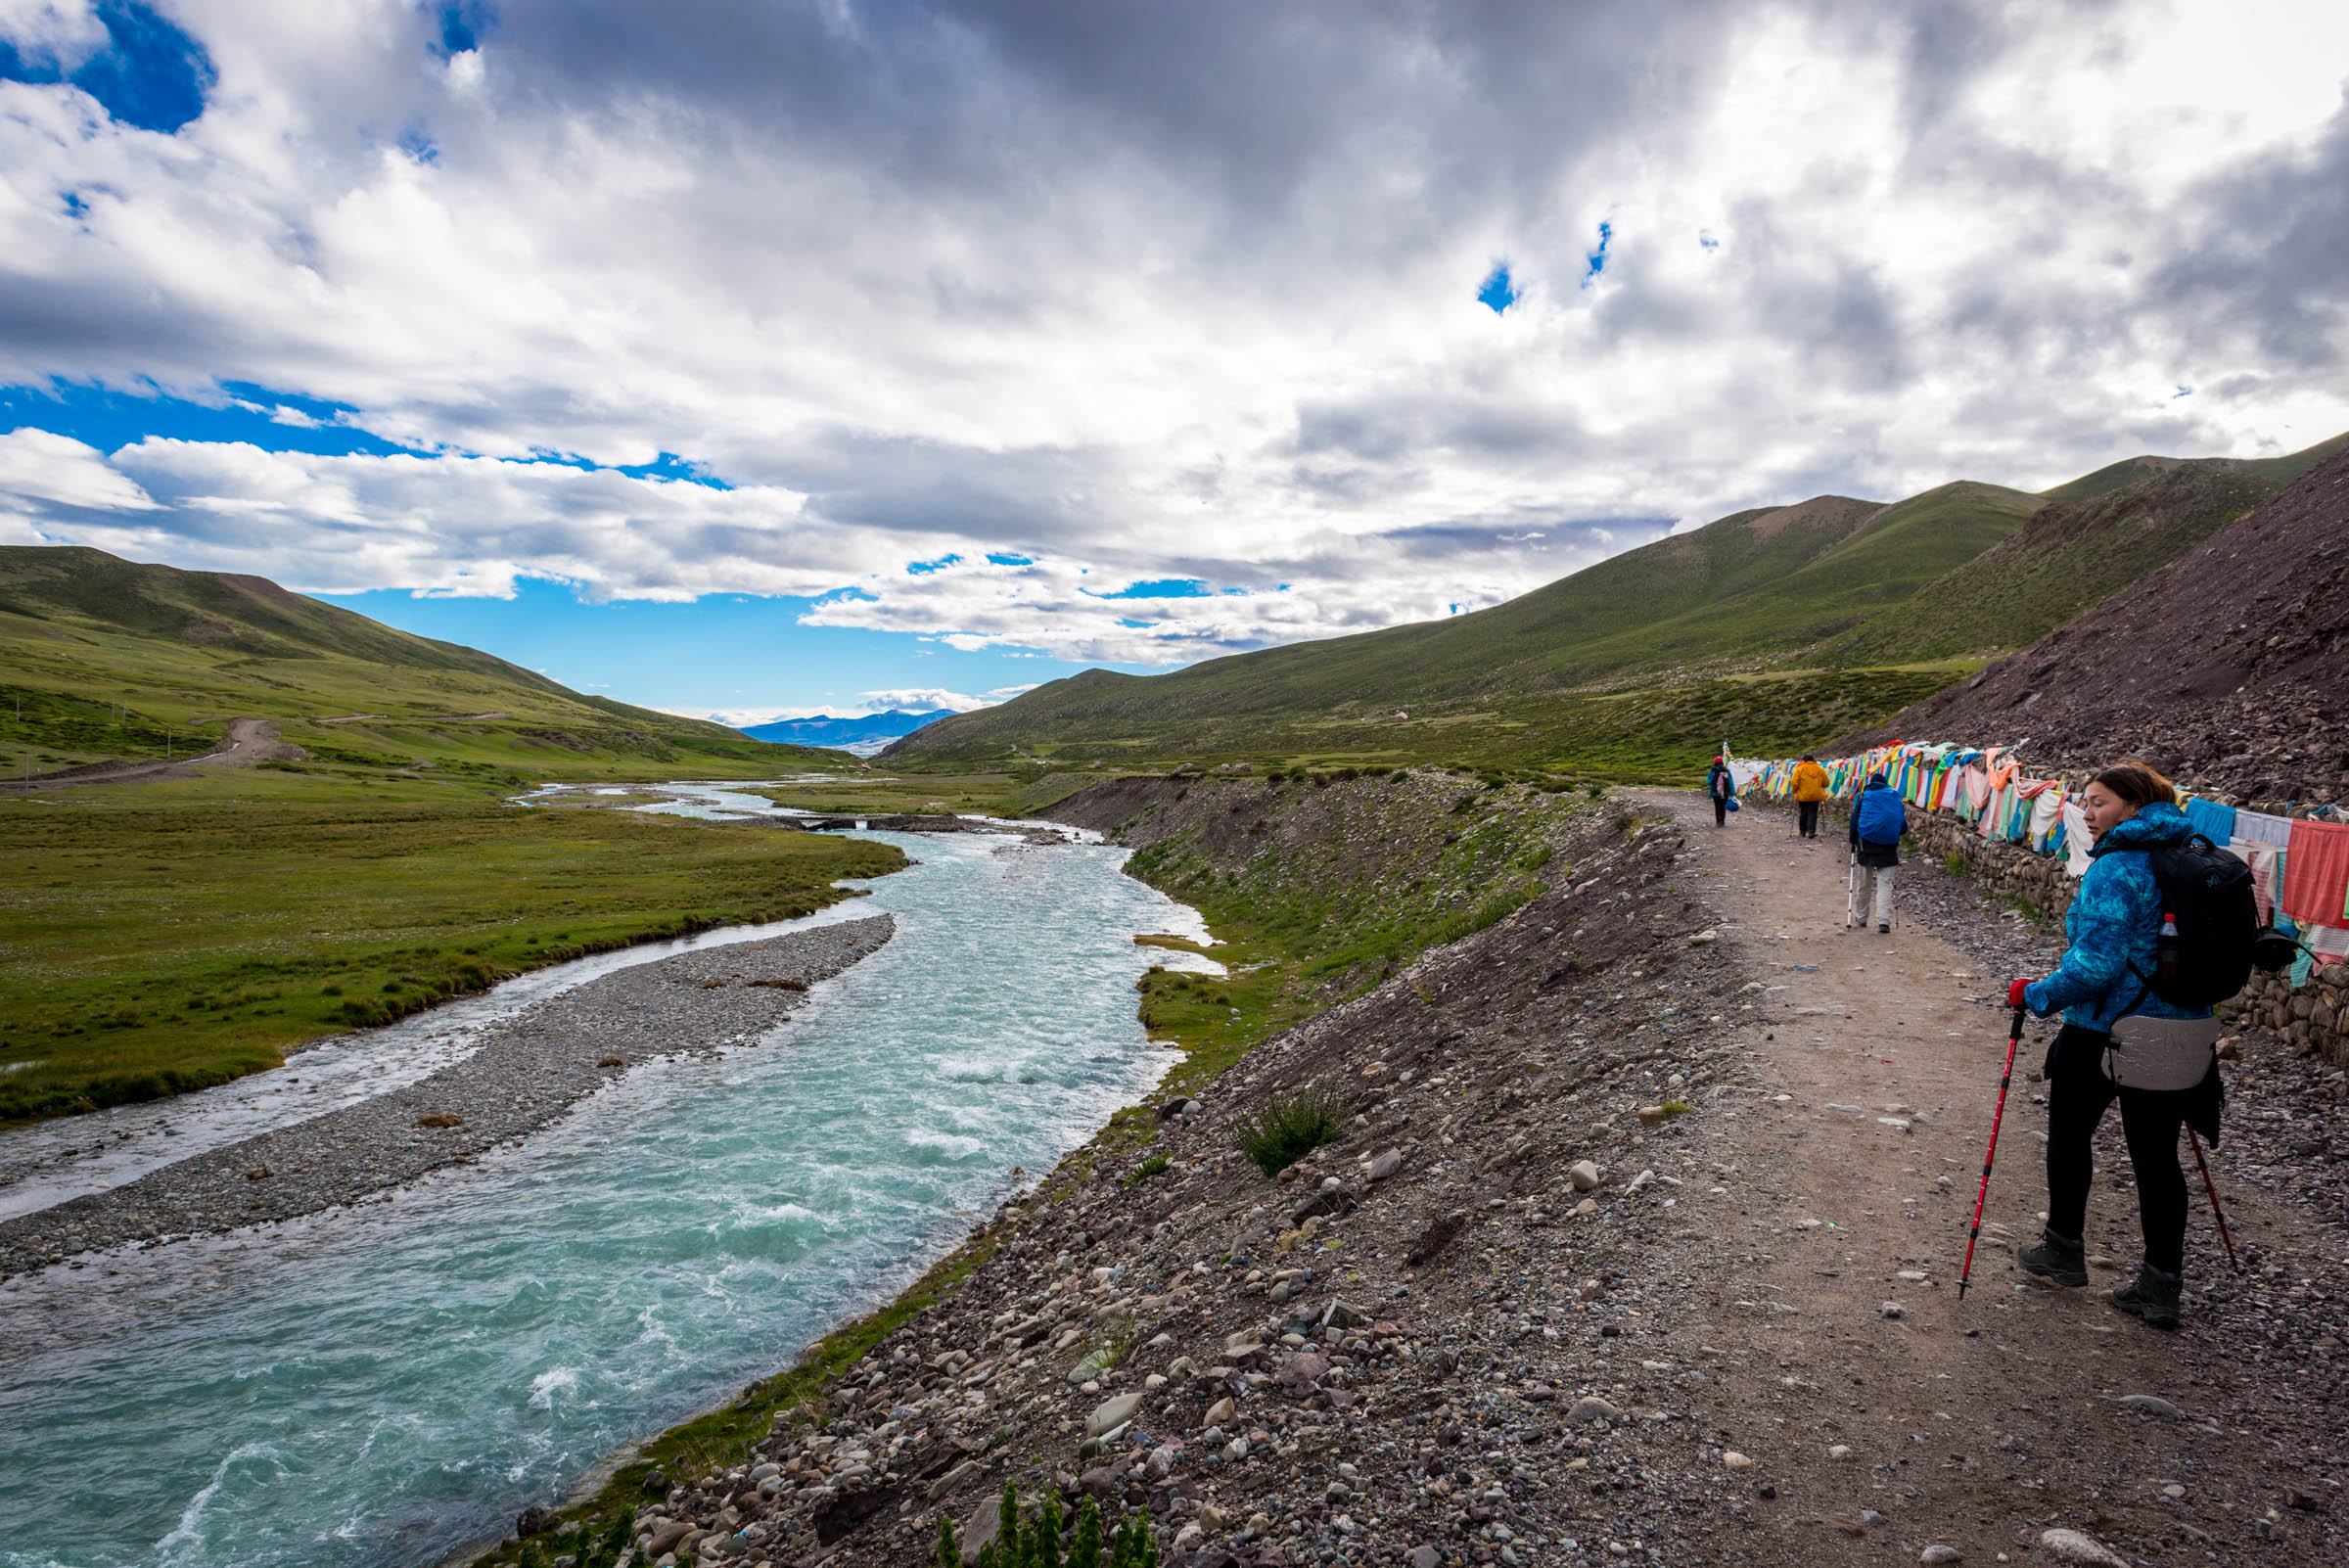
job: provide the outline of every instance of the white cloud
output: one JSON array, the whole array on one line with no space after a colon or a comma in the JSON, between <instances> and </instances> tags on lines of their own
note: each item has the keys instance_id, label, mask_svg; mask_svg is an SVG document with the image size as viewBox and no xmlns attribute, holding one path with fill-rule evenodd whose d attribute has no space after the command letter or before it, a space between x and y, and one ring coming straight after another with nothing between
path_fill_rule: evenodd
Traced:
<instances>
[{"instance_id":1,"label":"white cloud","mask_svg":"<svg viewBox=\"0 0 2349 1568\"><path fill-rule=\"evenodd\" d=\"M108 465L104 454L79 440L25 427L0 436L0 508L28 519L51 513L89 509L107 512L150 512L159 508L137 484Z\"/></svg>"},{"instance_id":2,"label":"white cloud","mask_svg":"<svg viewBox=\"0 0 2349 1568\"><path fill-rule=\"evenodd\" d=\"M1827 4L1489 8L1217 7L645 8L610 0L507 0L476 50L436 56L431 8L262 8L256 0L179 0L217 71L204 116L173 137L124 128L73 88L0 84L0 382L141 379L215 399L230 380L352 405L354 421L427 455L329 458L152 438L103 460L77 443L5 449L0 508L43 535L328 588L506 594L520 575L558 577L596 597L830 593L812 620L1091 659L1159 664L1488 605L1674 526L1826 489L1891 498L1959 475L2038 486L2140 450L2254 455L2299 447L2349 426L2349 120L2340 107L2349 9L2301 5L1855 8ZM87 5L0 0L0 33L60 53L94 46ZM631 465L677 452L736 484L732 490L511 461L537 450ZM1508 258L1524 298L1498 317L1471 298L1495 257ZM1208 595L1108 601L1102 592L1160 577L1204 580Z\"/></svg>"},{"instance_id":3,"label":"white cloud","mask_svg":"<svg viewBox=\"0 0 2349 1568\"><path fill-rule=\"evenodd\" d=\"M91 0L0 0L0 40L12 45L25 61L69 73L109 41L109 34Z\"/></svg>"}]
</instances>

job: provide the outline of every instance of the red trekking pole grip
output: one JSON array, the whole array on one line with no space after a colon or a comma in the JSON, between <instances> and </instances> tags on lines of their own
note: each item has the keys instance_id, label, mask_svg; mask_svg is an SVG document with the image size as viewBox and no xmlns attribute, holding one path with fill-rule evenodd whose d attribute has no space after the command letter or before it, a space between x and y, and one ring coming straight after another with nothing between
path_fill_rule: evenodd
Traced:
<instances>
[{"instance_id":1,"label":"red trekking pole grip","mask_svg":"<svg viewBox=\"0 0 2349 1568\"><path fill-rule=\"evenodd\" d=\"M1961 1302L1970 1280L1970 1268L1980 1230L1982 1214L1984 1208L2014 1060L2025 1019L2025 1009L2017 1005L2012 1014L2008 1041L1989 1145L1986 1156L1958 1291Z\"/></svg>"}]
</instances>

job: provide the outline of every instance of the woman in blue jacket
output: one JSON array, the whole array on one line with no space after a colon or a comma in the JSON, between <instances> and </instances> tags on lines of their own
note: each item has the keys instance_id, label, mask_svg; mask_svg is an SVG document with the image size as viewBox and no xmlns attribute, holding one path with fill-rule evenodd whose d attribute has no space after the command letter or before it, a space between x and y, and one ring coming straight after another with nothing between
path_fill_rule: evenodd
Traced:
<instances>
[{"instance_id":1,"label":"woman in blue jacket","mask_svg":"<svg viewBox=\"0 0 2349 1568\"><path fill-rule=\"evenodd\" d=\"M2065 1022L2049 1054L2049 1216L2041 1243L2017 1251L2023 1268L2063 1285L2085 1286L2084 1215L2093 1177L2091 1138L2116 1097L2139 1192L2145 1260L2137 1279L2112 1292L2113 1304L2155 1327L2178 1327L2187 1188L2177 1149L2182 1126L2191 1121L2216 1145L2220 1092L2215 1058L2198 1085L2173 1090L2117 1085L2107 1071L2115 1025L2123 1019L2210 1020L2210 1009L2179 1009L2150 991L2164 907L2147 851L2180 845L2192 834L2168 779L2141 763L2124 761L2097 773L2081 798L2093 843L2092 861L2067 914L2068 948L2055 972L2034 984L2014 981L2008 1002L2042 1016L2062 1010Z\"/></svg>"}]
</instances>

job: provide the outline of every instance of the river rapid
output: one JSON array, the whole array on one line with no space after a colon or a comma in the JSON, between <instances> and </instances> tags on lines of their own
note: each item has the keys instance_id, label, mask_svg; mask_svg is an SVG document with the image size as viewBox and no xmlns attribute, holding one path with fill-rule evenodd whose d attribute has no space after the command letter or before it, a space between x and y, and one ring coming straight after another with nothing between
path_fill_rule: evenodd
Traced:
<instances>
[{"instance_id":1,"label":"river rapid","mask_svg":"<svg viewBox=\"0 0 2349 1568\"><path fill-rule=\"evenodd\" d=\"M1195 913L1120 873L1127 852L1095 844L1039 848L1000 835L873 835L920 862L811 921L890 911L896 940L807 997L808 1005L755 1047L641 1068L531 1139L370 1203L254 1231L114 1254L0 1286L0 1568L391 1568L421 1564L507 1531L521 1507L555 1501L616 1449L726 1398L783 1364L837 1318L894 1295L1029 1173L1041 1174L1157 1081L1171 1058L1142 1036L1132 984L1150 963L1185 960L1131 942L1138 932L1205 933ZM604 954L570 978L543 971L478 1008L484 1017L626 961ZM251 1080L220 1100L220 1124L251 1131L266 1087ZM682 792L671 809L699 815L767 807L730 792ZM170 1113L192 1145L214 1137L203 1095L176 1100ZM411 1077L395 1042L347 1085ZM446 1061L448 1032L418 1027L410 1046Z\"/></svg>"}]
</instances>

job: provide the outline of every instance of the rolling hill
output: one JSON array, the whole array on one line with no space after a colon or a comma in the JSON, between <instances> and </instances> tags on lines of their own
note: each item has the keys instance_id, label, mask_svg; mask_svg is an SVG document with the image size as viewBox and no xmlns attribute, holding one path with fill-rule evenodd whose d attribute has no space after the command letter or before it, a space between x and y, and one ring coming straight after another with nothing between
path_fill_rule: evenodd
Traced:
<instances>
[{"instance_id":1,"label":"rolling hill","mask_svg":"<svg viewBox=\"0 0 2349 1568\"><path fill-rule=\"evenodd\" d=\"M2333 443L2334 454L2255 509L2027 647L1881 725L1847 737L1852 749L1901 736L2020 745L2038 767L2076 770L2135 755L2203 792L2267 803L2349 800L2349 443Z\"/></svg>"},{"instance_id":2,"label":"rolling hill","mask_svg":"<svg viewBox=\"0 0 2349 1568\"><path fill-rule=\"evenodd\" d=\"M234 717L268 718L317 765L436 772L439 776L667 777L686 773L748 777L841 763L839 755L759 741L719 724L670 715L584 694L479 650L412 635L260 578L134 563L83 546L0 546L0 749L14 772L39 773L104 759L183 756L210 745Z\"/></svg>"},{"instance_id":3,"label":"rolling hill","mask_svg":"<svg viewBox=\"0 0 2349 1568\"><path fill-rule=\"evenodd\" d=\"M967 765L1009 759L1132 764L1182 760L1364 761L1467 761L1644 777L1683 773L1727 736L1741 747L1799 748L1895 712L2035 637L2197 543L2347 441L2348 436L2288 458L2257 461L2135 458L2041 494L1961 480L1887 505L1835 495L1735 514L1629 551L1498 606L1447 620L1231 656L1153 677L1089 670L1005 703L930 725L882 754L899 766Z\"/></svg>"}]
</instances>

